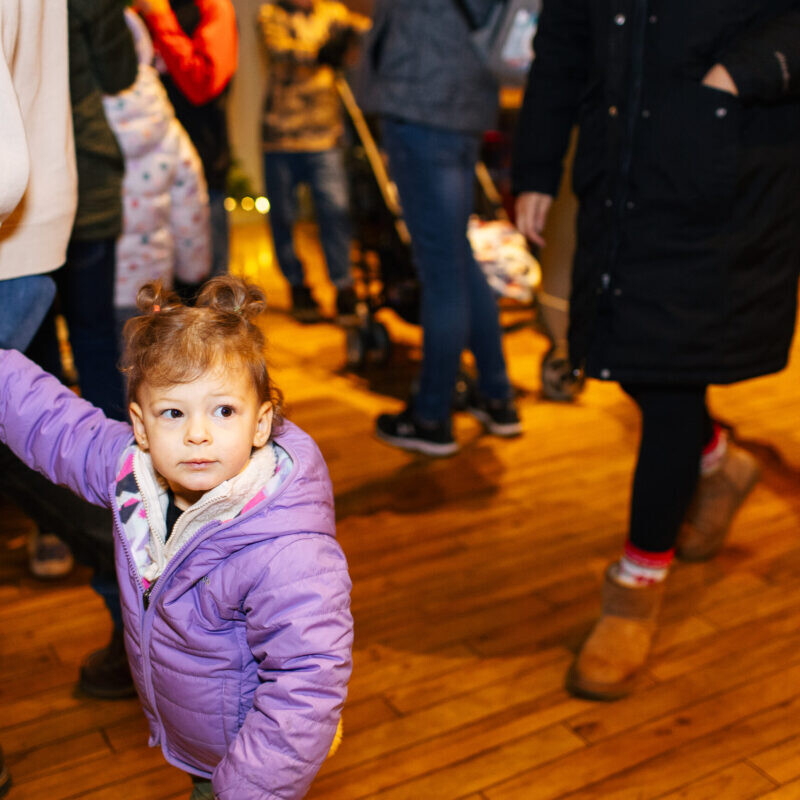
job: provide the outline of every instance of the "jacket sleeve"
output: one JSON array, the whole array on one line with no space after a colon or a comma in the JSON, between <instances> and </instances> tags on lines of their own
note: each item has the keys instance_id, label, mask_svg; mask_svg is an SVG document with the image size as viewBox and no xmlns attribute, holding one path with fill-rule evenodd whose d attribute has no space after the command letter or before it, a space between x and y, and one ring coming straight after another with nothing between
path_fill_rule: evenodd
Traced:
<instances>
[{"instance_id":1,"label":"jacket sleeve","mask_svg":"<svg viewBox=\"0 0 800 800\"><path fill-rule=\"evenodd\" d=\"M800 97L800 3L795 3L795 10L776 17L760 27L755 26L731 48L721 60L735 82L740 96L744 102L775 102L791 97Z\"/></svg>"},{"instance_id":2,"label":"jacket sleeve","mask_svg":"<svg viewBox=\"0 0 800 800\"><path fill-rule=\"evenodd\" d=\"M349 608L350 581L344 556L335 539L327 536L298 536L272 559L264 575L243 603L249 647L258 664L259 683L252 705L236 738L211 778L217 800L293 800L303 797L329 751L336 730L351 670L352 620Z\"/></svg>"},{"instance_id":3,"label":"jacket sleeve","mask_svg":"<svg viewBox=\"0 0 800 800\"><path fill-rule=\"evenodd\" d=\"M130 426L124 423L108 420L101 411L79 397L20 353L10 350L0 350L0 438L21 460L56 484L63 485L95 505L109 506L108 487L114 480L118 459L132 438Z\"/></svg>"},{"instance_id":4,"label":"jacket sleeve","mask_svg":"<svg viewBox=\"0 0 800 800\"><path fill-rule=\"evenodd\" d=\"M90 53L92 72L99 84L101 91L106 94L116 94L130 86L135 81L138 68L138 60L133 39L124 16L124 6L120 2L97 2L92 5L94 17L84 19L82 25Z\"/></svg>"},{"instance_id":5,"label":"jacket sleeve","mask_svg":"<svg viewBox=\"0 0 800 800\"><path fill-rule=\"evenodd\" d=\"M562 165L572 128L575 123L582 93L587 85L592 54L590 25L587 0L544 0L534 45L535 55L526 89L515 136L512 174L513 192L536 191L556 196L561 179Z\"/></svg>"},{"instance_id":6,"label":"jacket sleeve","mask_svg":"<svg viewBox=\"0 0 800 800\"><path fill-rule=\"evenodd\" d=\"M0 139L3 143L0 153L0 173L3 177L0 187L0 225L20 202L27 186L30 172L30 162L27 141L15 88L8 67L4 53L0 63Z\"/></svg>"},{"instance_id":7,"label":"jacket sleeve","mask_svg":"<svg viewBox=\"0 0 800 800\"><path fill-rule=\"evenodd\" d=\"M191 103L201 105L211 101L221 93L230 81L236 69L238 54L238 35L234 8L230 0L207 0L199 4L201 18L192 37L186 35L171 9L161 14L149 14L144 17L150 31L156 49L161 56L173 81Z\"/></svg>"},{"instance_id":8,"label":"jacket sleeve","mask_svg":"<svg viewBox=\"0 0 800 800\"><path fill-rule=\"evenodd\" d=\"M209 216L208 192L201 161L187 133L175 118L171 123L176 139L176 171L170 191L170 226L172 231L175 250L175 275L179 280L189 284L196 284L208 277L211 264L211 234Z\"/></svg>"}]
</instances>

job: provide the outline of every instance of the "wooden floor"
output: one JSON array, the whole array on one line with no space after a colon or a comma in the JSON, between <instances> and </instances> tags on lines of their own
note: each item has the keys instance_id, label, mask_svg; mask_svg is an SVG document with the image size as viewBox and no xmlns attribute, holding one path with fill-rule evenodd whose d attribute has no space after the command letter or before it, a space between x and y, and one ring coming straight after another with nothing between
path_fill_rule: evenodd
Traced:
<instances>
[{"instance_id":1,"label":"wooden floor","mask_svg":"<svg viewBox=\"0 0 800 800\"><path fill-rule=\"evenodd\" d=\"M332 325L299 327L284 312L288 293L274 268L260 225L235 232L234 266L265 283L274 309L269 321L273 370L288 399L290 416L317 439L328 461L336 492L339 535L354 577L355 659L341 750L324 765L309 797L348 800L543 800L547 798L800 799L800 353L784 374L711 393L712 410L734 428L736 439L760 458L765 475L734 524L729 546L712 564L677 566L670 579L660 635L640 692L612 705L572 699L562 688L565 670L598 610L600 577L622 543L637 432L636 411L615 386L592 383L575 405L555 405L539 399L538 364L547 342L529 326L506 335L506 347L526 431L524 438L506 442L482 436L478 424L463 415L455 421L462 452L450 460L430 461L383 446L371 436L375 414L399 409L418 353L418 331L402 330L392 363L357 376L344 368L344 335ZM39 583L26 572L25 535L29 525L10 503L3 503L0 536L0 737L15 784L9 800L186 800L188 779L146 746L145 724L135 701L101 702L75 696L76 673L83 655L107 641L109 622L81 567L60 583ZM316 265L313 278L327 308L334 297Z\"/></svg>"}]
</instances>

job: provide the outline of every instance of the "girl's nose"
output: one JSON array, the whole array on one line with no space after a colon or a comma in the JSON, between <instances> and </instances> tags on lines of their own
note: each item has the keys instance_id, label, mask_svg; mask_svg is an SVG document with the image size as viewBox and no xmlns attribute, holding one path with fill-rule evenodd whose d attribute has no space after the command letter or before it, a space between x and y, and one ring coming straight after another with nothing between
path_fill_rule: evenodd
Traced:
<instances>
[{"instance_id":1,"label":"girl's nose","mask_svg":"<svg viewBox=\"0 0 800 800\"><path fill-rule=\"evenodd\" d=\"M202 444L210 441L210 436L209 429L202 415L189 417L185 437L187 443L196 444Z\"/></svg>"}]
</instances>

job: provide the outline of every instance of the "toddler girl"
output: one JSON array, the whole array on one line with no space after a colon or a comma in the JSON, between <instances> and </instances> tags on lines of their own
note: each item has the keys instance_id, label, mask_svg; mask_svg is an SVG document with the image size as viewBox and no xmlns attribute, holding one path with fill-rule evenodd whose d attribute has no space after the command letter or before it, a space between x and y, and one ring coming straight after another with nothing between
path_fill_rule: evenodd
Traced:
<instances>
[{"instance_id":1,"label":"toddler girl","mask_svg":"<svg viewBox=\"0 0 800 800\"><path fill-rule=\"evenodd\" d=\"M131 425L111 420L15 351L0 351L0 436L26 463L96 504L113 509L117 568L129 662L150 728L150 745L159 745L168 761L194 776L195 798L216 796L217 800L259 800L303 797L325 757L335 734L351 668L352 619L349 610L350 583L343 554L336 540L332 491L326 466L313 440L281 416L280 396L272 384L263 355L264 339L253 319L266 307L261 290L229 276L209 281L194 307L187 307L156 283L145 284L137 301L143 314L126 323L123 365L129 383Z\"/></svg>"}]
</instances>

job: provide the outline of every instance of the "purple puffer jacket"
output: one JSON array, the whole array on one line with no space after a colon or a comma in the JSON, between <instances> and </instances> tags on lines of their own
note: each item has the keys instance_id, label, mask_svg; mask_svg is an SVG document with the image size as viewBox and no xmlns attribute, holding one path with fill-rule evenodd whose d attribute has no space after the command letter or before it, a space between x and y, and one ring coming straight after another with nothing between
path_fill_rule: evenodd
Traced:
<instances>
[{"instance_id":1,"label":"purple puffer jacket","mask_svg":"<svg viewBox=\"0 0 800 800\"><path fill-rule=\"evenodd\" d=\"M153 587L145 610L144 588L129 536L131 507L137 507L130 471L125 469L135 450L130 425L110 420L15 351L0 351L0 438L29 465L93 503L113 509L117 569L130 665L151 730L151 746L160 745L169 762L193 774L211 777L217 800L260 800L303 797L326 755L338 722L351 669L352 621L349 609L350 582L344 556L336 540L332 494L327 468L315 443L292 423L284 423L274 442L291 460L291 470L276 491L239 508L234 519L207 521L171 559ZM137 498L143 508L148 498Z\"/></svg>"}]
</instances>

